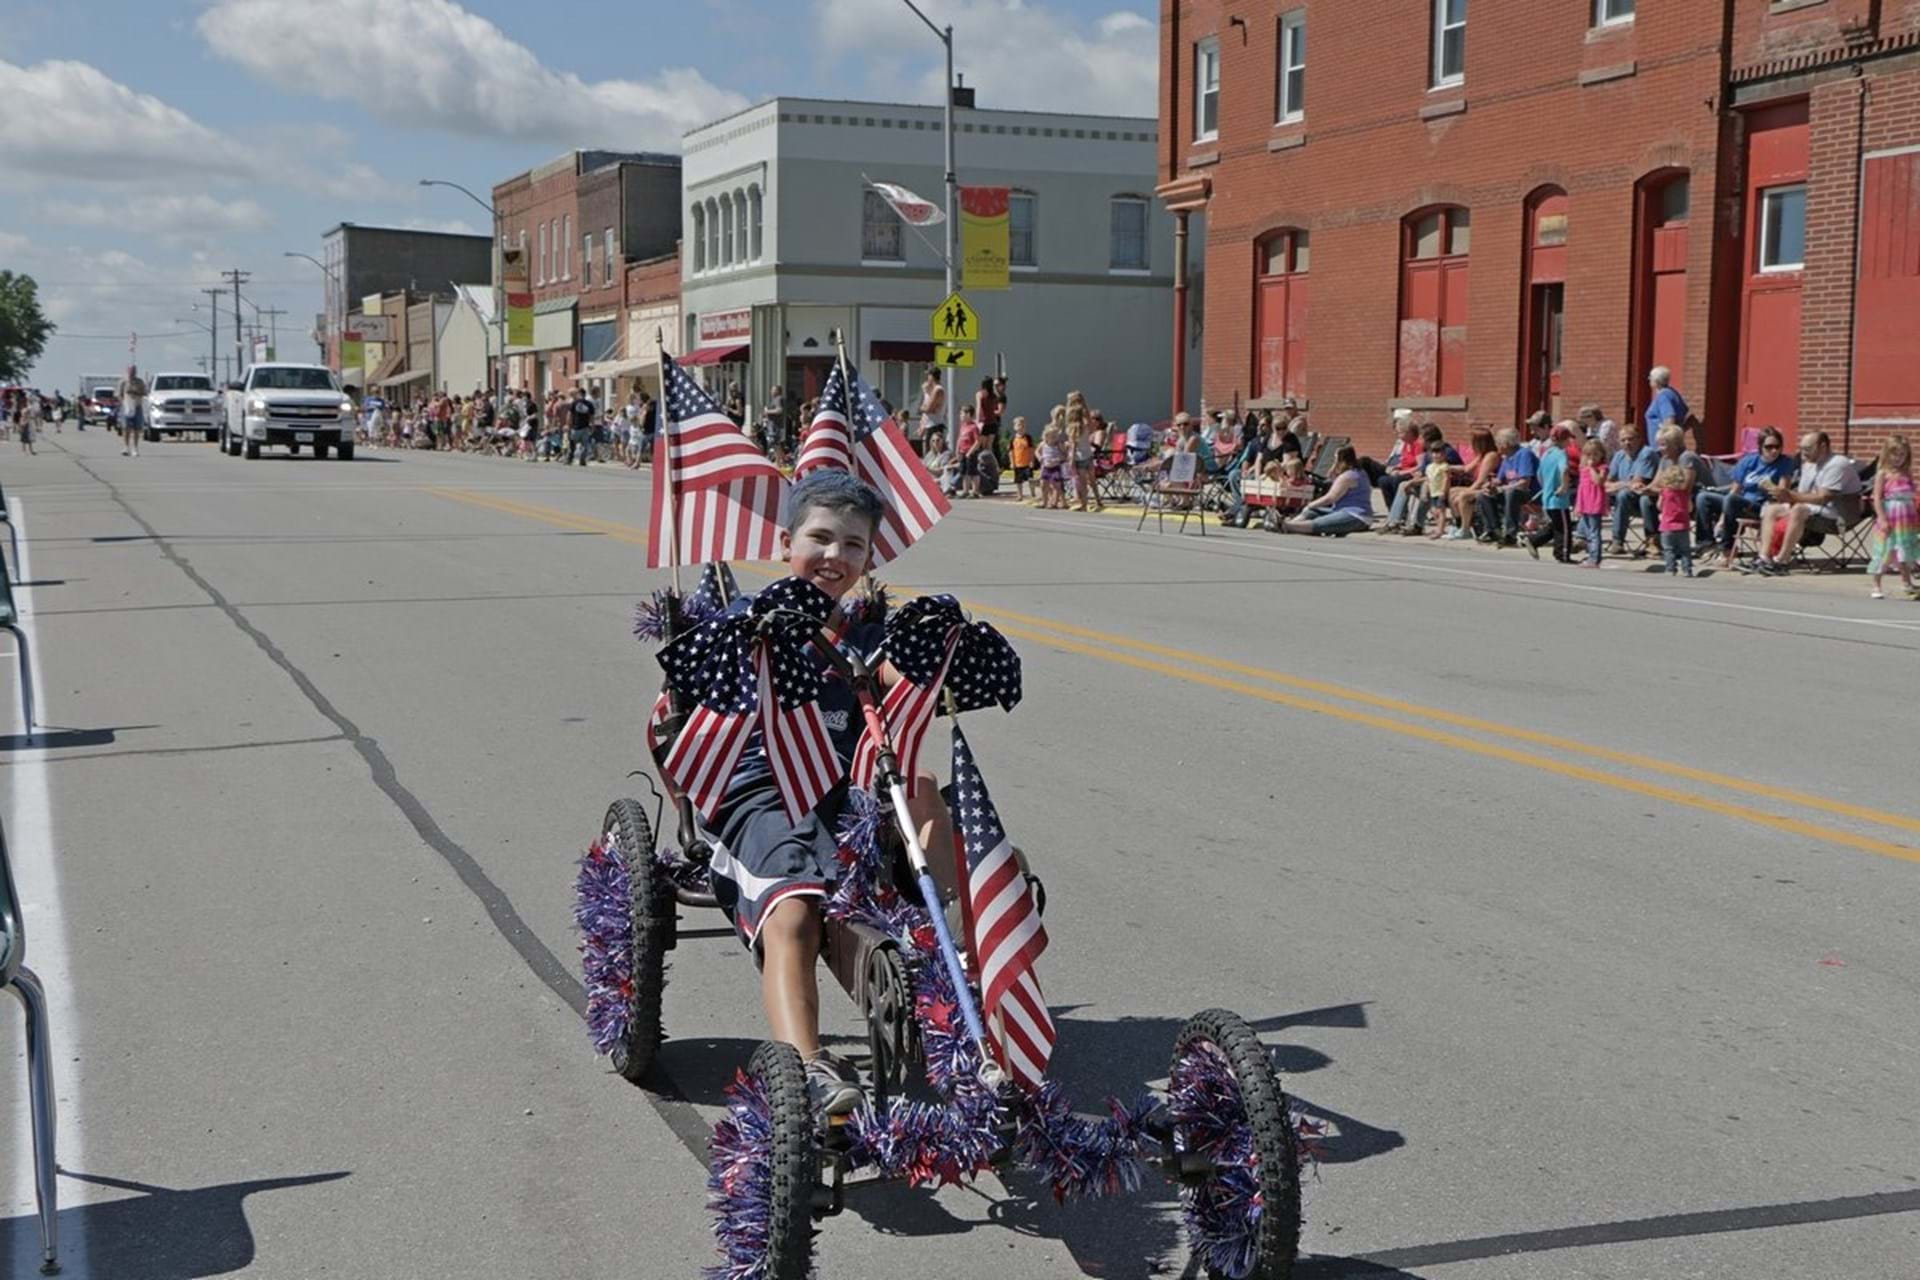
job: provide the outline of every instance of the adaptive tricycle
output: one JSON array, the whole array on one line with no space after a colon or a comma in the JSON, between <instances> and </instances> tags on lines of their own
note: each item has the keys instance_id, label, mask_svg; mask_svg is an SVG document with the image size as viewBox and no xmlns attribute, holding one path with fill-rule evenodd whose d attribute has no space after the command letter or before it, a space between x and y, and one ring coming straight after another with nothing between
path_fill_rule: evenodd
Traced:
<instances>
[{"instance_id":1,"label":"adaptive tricycle","mask_svg":"<svg viewBox=\"0 0 1920 1280\"><path fill-rule=\"evenodd\" d=\"M820 631L828 613L802 589L763 592L744 607L724 566L710 566L692 597L664 591L643 608L635 632L662 640L669 687L648 726L657 766L698 718L805 710L781 674L817 654L855 690L866 733L837 832L841 874L824 901L824 958L868 1024L867 1100L847 1115L824 1115L812 1104L800 1055L787 1042L762 1043L727 1091L727 1110L711 1137L710 1201L722 1263L709 1274L729 1280L802 1280L813 1273L814 1222L840 1212L848 1175L868 1171L917 1186L967 1182L983 1171L1020 1167L1045 1180L1059 1200L1136 1190L1148 1165L1177 1183L1189 1245L1209 1276L1273 1280L1291 1274L1300 1229L1302 1126L1264 1047L1240 1016L1212 1008L1189 1019L1173 1043L1168 1090L1083 1117L1043 1074L1054 1031L1030 968L1045 894L1003 832L956 719L960 713L1019 700L1019 658L990 625L969 621L951 596L918 597L891 609L875 589L849 605L885 627L879 650L851 657ZM577 906L592 1042L624 1078L643 1084L662 1040L665 970L683 908L715 908L709 873L725 851L677 787L675 840L656 836L664 801L615 800L578 870ZM908 807L919 743L936 714L954 719L953 803L962 883L955 902L944 901ZM903 678L883 695L874 675L883 662ZM912 1072L922 1075L926 1090L905 1095Z\"/></svg>"}]
</instances>

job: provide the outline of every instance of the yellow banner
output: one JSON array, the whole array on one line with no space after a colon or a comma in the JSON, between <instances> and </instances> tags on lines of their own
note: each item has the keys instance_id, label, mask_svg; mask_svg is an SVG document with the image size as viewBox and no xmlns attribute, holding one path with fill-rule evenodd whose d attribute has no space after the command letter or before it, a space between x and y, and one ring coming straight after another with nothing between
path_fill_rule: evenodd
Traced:
<instances>
[{"instance_id":1,"label":"yellow banner","mask_svg":"<svg viewBox=\"0 0 1920 1280\"><path fill-rule=\"evenodd\" d=\"M1005 187L962 187L961 192L961 230L962 288L969 290L1010 290L1010 189Z\"/></svg>"},{"instance_id":2,"label":"yellow banner","mask_svg":"<svg viewBox=\"0 0 1920 1280\"><path fill-rule=\"evenodd\" d=\"M531 347L534 340L534 311L526 254L516 247L502 251L502 277L507 307L507 332L506 341L509 346Z\"/></svg>"},{"instance_id":3,"label":"yellow banner","mask_svg":"<svg viewBox=\"0 0 1920 1280\"><path fill-rule=\"evenodd\" d=\"M343 338L341 346L341 370L364 369L365 354L363 341L356 335L350 334Z\"/></svg>"}]
</instances>

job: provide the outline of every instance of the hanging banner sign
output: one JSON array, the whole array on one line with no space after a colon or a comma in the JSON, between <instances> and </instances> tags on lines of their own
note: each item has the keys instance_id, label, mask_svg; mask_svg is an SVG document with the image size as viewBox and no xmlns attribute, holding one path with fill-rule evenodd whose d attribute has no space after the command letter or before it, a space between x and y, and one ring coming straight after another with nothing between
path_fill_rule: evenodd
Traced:
<instances>
[{"instance_id":1,"label":"hanging banner sign","mask_svg":"<svg viewBox=\"0 0 1920 1280\"><path fill-rule=\"evenodd\" d=\"M1008 290L1010 286L1010 187L961 187L960 191L961 219L962 288L970 290Z\"/></svg>"},{"instance_id":2,"label":"hanging banner sign","mask_svg":"<svg viewBox=\"0 0 1920 1280\"><path fill-rule=\"evenodd\" d=\"M517 248L502 250L502 277L507 309L507 330L506 341L509 346L530 347L534 342L534 300L530 284L525 252Z\"/></svg>"},{"instance_id":3,"label":"hanging banner sign","mask_svg":"<svg viewBox=\"0 0 1920 1280\"><path fill-rule=\"evenodd\" d=\"M343 333L341 345L341 370L356 369L365 369L365 356L364 343L360 333L350 330Z\"/></svg>"}]
</instances>

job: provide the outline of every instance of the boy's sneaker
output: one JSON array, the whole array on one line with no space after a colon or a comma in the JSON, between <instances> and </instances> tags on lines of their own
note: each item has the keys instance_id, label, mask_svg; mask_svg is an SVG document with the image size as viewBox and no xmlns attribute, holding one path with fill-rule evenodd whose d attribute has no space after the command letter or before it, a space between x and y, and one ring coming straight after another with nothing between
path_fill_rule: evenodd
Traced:
<instances>
[{"instance_id":1,"label":"boy's sneaker","mask_svg":"<svg viewBox=\"0 0 1920 1280\"><path fill-rule=\"evenodd\" d=\"M807 1061L804 1065L809 1094L815 1109L824 1116L844 1116L856 1110L865 1098L856 1070L823 1051L819 1056Z\"/></svg>"}]
</instances>

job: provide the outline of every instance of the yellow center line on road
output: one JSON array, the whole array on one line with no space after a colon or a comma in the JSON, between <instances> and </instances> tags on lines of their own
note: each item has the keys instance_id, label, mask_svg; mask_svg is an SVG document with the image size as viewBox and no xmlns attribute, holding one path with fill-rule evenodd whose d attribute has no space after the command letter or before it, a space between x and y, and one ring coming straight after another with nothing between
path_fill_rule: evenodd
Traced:
<instances>
[{"instance_id":1,"label":"yellow center line on road","mask_svg":"<svg viewBox=\"0 0 1920 1280\"><path fill-rule=\"evenodd\" d=\"M1433 727L1433 722L1596 759L1881 826L1920 832L1920 819L1635 754L1279 672L1001 608L967 602L973 613L1004 620L1007 634L1178 680L1333 718L1630 793L1904 861L1920 863L1920 849L1764 811L1686 791L1463 736ZM436 495L559 526L600 532L623 541L644 545L648 539L641 528L456 490L435 490ZM1323 700L1328 698L1416 718L1414 724ZM758 576L779 577L776 571L752 564L736 566ZM922 594L909 587L890 586L900 595ZM1294 689L1320 696L1306 697L1280 690Z\"/></svg>"}]
</instances>

